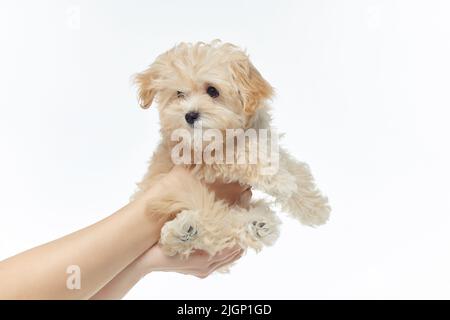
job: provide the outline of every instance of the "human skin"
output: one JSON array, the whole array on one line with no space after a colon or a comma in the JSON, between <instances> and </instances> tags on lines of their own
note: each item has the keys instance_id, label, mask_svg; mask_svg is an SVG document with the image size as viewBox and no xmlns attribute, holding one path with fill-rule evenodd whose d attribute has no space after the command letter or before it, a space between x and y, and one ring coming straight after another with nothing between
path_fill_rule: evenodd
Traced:
<instances>
[{"instance_id":1,"label":"human skin","mask_svg":"<svg viewBox=\"0 0 450 320\"><path fill-rule=\"evenodd\" d=\"M236 247L228 249L212 257L208 256L204 251L199 251L195 252L186 259L182 259L178 256L168 256L164 254L159 245L155 245L127 267L90 299L96 300L117 299L123 298L130 289L149 273L157 271L174 272L195 276L199 278L205 278L213 272L221 267L234 262L242 256L242 249Z\"/></svg>"},{"instance_id":2,"label":"human skin","mask_svg":"<svg viewBox=\"0 0 450 320\"><path fill-rule=\"evenodd\" d=\"M24 252L0 262L0 299L115 299L123 297L144 275L154 271L172 271L204 278L218 268L239 258L242 252L239 248L227 249L213 257L199 251L187 259L165 256L157 244L162 226L167 220L149 212L148 207L150 203L162 196L167 188L182 188L178 182L184 179L196 179L186 170L176 166L166 177L138 198L111 215L96 223L66 236ZM208 187L212 190L222 190L217 196L229 202L245 205L249 198L249 190L237 184L223 185L217 183ZM81 269L81 289L67 289L67 268L74 265Z\"/></svg>"}]
</instances>

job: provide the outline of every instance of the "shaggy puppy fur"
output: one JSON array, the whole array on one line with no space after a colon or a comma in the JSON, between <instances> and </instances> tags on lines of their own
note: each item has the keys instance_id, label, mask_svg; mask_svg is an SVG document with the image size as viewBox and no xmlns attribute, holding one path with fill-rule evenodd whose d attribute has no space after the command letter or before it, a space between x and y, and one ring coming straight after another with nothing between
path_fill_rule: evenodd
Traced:
<instances>
[{"instance_id":1,"label":"shaggy puppy fur","mask_svg":"<svg viewBox=\"0 0 450 320\"><path fill-rule=\"evenodd\" d=\"M171 134L180 128L193 132L193 123L200 119L202 128L217 129L224 133L228 129L270 129L270 119L267 102L273 95L273 89L250 62L246 53L232 44L215 41L211 43L182 43L161 55L144 71L135 76L141 106L146 109L157 99L160 118L162 139L151 161L147 173L138 186L136 197L156 183L174 166L171 153L178 141L172 141ZM329 216L330 208L325 197L316 188L308 166L295 160L284 150L280 148L278 171L270 174L263 173L264 166L262 162L243 164L209 163L192 163L187 165L198 178L192 182L183 182L183 192L174 193L168 190L165 198L152 203L152 211L172 215L174 219L166 223L162 229L160 243L169 255L179 254L187 256L195 249L203 249L212 255L227 247L238 245L245 249L250 248L258 250L264 245L272 245L278 236L280 222L268 202L263 200L255 201L247 208L229 205L215 198L214 194L207 189L201 181L212 182L217 179L249 185L270 195L283 211L287 212L304 224L314 226L325 223ZM250 148L246 140L245 153Z\"/></svg>"}]
</instances>

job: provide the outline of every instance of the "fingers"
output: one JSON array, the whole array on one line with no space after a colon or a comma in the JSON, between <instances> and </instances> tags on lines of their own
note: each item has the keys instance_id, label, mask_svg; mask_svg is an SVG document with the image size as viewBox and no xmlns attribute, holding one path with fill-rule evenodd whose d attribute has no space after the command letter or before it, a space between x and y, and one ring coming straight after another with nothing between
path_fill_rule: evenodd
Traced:
<instances>
[{"instance_id":1,"label":"fingers","mask_svg":"<svg viewBox=\"0 0 450 320\"><path fill-rule=\"evenodd\" d=\"M228 258L230 255L234 255L241 248L238 246L233 246L235 247L227 248L212 256L207 253L206 251L202 250L195 250L189 257L187 261L183 265L185 266L187 262L189 266L193 268L201 268L203 267L208 268L212 264L216 262L221 261Z\"/></svg>"},{"instance_id":2,"label":"fingers","mask_svg":"<svg viewBox=\"0 0 450 320\"><path fill-rule=\"evenodd\" d=\"M215 182L207 185L209 189L215 193L217 199L223 200L227 202L231 205L235 204L239 204L240 200L242 194L246 192L249 188L248 186L243 186L237 182L227 183L220 181ZM247 192L246 196L247 198L249 194Z\"/></svg>"},{"instance_id":3,"label":"fingers","mask_svg":"<svg viewBox=\"0 0 450 320\"><path fill-rule=\"evenodd\" d=\"M212 273L218 269L224 266L228 265L232 263L241 257L243 253L243 250L238 250L230 256L229 256L225 259L217 261L209 266L207 269L202 272L195 275L197 277L203 279L207 277Z\"/></svg>"},{"instance_id":4,"label":"fingers","mask_svg":"<svg viewBox=\"0 0 450 320\"><path fill-rule=\"evenodd\" d=\"M210 273L211 273L221 268L230 264L231 264L237 260L242 257L244 251L241 249L231 256L226 259L222 261L219 261L215 263L210 266Z\"/></svg>"},{"instance_id":5,"label":"fingers","mask_svg":"<svg viewBox=\"0 0 450 320\"><path fill-rule=\"evenodd\" d=\"M235 247L224 249L219 253L211 257L204 251L199 250L194 253L190 258L191 260L195 255L196 260L194 264L198 267L193 267L189 270L184 270L182 273L193 275L201 279L205 278L220 267L231 263L238 259L242 255L243 251L239 246L233 246Z\"/></svg>"},{"instance_id":6,"label":"fingers","mask_svg":"<svg viewBox=\"0 0 450 320\"><path fill-rule=\"evenodd\" d=\"M238 247L235 251L234 249L230 254L224 254L223 253L216 255L221 259L217 259L212 263L208 266L208 269L206 273L199 278L205 278L218 269L222 267L230 264L237 260L242 256L243 252L244 252L242 248ZM228 253L228 249L227 252Z\"/></svg>"},{"instance_id":7,"label":"fingers","mask_svg":"<svg viewBox=\"0 0 450 320\"><path fill-rule=\"evenodd\" d=\"M209 266L210 266L217 263L218 262L223 261L234 255L240 251L242 249L238 246L233 246L235 247L225 249L220 252L211 258L210 261Z\"/></svg>"},{"instance_id":8,"label":"fingers","mask_svg":"<svg viewBox=\"0 0 450 320\"><path fill-rule=\"evenodd\" d=\"M251 187L249 187L241 193L240 198L237 204L242 207L246 209L248 209L250 205L251 197L252 199L252 194Z\"/></svg>"}]
</instances>

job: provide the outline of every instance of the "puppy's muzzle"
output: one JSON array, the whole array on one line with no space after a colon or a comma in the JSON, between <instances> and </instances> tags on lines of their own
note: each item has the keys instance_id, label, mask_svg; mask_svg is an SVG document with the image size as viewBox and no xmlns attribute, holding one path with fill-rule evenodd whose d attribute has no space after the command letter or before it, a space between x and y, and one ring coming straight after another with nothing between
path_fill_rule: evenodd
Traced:
<instances>
[{"instance_id":1,"label":"puppy's muzzle","mask_svg":"<svg viewBox=\"0 0 450 320\"><path fill-rule=\"evenodd\" d=\"M193 125L196 120L198 120L199 116L199 113L197 112L189 112L185 114L185 119L188 124Z\"/></svg>"}]
</instances>

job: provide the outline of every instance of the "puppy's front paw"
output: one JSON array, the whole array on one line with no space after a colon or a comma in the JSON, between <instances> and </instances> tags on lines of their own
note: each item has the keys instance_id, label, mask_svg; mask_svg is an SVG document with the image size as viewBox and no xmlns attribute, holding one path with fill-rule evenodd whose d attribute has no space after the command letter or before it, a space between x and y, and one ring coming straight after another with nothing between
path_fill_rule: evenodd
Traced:
<instances>
[{"instance_id":1,"label":"puppy's front paw","mask_svg":"<svg viewBox=\"0 0 450 320\"><path fill-rule=\"evenodd\" d=\"M162 228L160 242L164 251L169 255L182 254L180 255L188 256L193 251L196 239L198 238L199 230L196 220L196 212L190 211L181 211L175 219L166 223Z\"/></svg>"},{"instance_id":2,"label":"puppy's front paw","mask_svg":"<svg viewBox=\"0 0 450 320\"><path fill-rule=\"evenodd\" d=\"M291 174L286 170L282 168L280 168L277 173L270 175L263 175L259 176L257 180L253 183L256 189L260 189L277 198L288 198L297 192L298 188L297 184L296 177Z\"/></svg>"}]
</instances>

